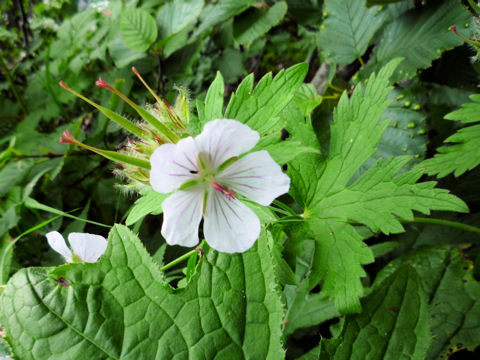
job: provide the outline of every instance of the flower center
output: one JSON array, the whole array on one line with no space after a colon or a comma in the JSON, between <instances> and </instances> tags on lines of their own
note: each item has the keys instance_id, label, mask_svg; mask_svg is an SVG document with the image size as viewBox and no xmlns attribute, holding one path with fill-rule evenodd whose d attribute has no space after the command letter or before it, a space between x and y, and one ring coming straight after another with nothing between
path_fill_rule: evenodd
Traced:
<instances>
[{"instance_id":1,"label":"flower center","mask_svg":"<svg viewBox=\"0 0 480 360\"><path fill-rule=\"evenodd\" d=\"M216 182L217 181L215 181L210 182L210 183L214 189L220 192L228 198L228 200L236 199L235 198L236 192L232 190L230 190Z\"/></svg>"}]
</instances>

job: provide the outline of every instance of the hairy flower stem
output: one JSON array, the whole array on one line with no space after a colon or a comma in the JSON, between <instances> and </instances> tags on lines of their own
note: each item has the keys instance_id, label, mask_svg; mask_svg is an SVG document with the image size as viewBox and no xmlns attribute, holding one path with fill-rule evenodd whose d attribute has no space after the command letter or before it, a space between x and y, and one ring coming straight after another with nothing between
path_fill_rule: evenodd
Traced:
<instances>
[{"instance_id":1,"label":"hairy flower stem","mask_svg":"<svg viewBox=\"0 0 480 360\"><path fill-rule=\"evenodd\" d=\"M198 252L200 256L203 254L202 248L198 247L193 250L190 251L174 260L164 266L160 268L161 271L165 271L170 268L182 262L183 261L188 259L197 252Z\"/></svg>"},{"instance_id":2,"label":"hairy flower stem","mask_svg":"<svg viewBox=\"0 0 480 360\"><path fill-rule=\"evenodd\" d=\"M398 220L402 223L421 223L425 224L436 225L453 228L459 229L465 231L474 233L480 236L480 228L468 225L458 222L447 220L432 218L420 217L416 217L412 220L400 219Z\"/></svg>"}]
</instances>

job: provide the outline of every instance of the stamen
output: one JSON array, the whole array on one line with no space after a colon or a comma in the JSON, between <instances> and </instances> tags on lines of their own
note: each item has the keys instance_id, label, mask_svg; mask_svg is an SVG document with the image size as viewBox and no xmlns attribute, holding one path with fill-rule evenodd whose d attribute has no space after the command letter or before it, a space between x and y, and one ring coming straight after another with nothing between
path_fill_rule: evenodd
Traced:
<instances>
[{"instance_id":1,"label":"stamen","mask_svg":"<svg viewBox=\"0 0 480 360\"><path fill-rule=\"evenodd\" d=\"M156 100L159 104L160 103L162 102L160 98L158 97L148 85L145 81L141 76L135 67L132 67L132 70L139 79L143 84Z\"/></svg>"},{"instance_id":2,"label":"stamen","mask_svg":"<svg viewBox=\"0 0 480 360\"><path fill-rule=\"evenodd\" d=\"M226 188L214 181L211 184L214 189L220 192L228 198L228 200L232 200L235 199L236 192L232 190L230 190Z\"/></svg>"}]
</instances>

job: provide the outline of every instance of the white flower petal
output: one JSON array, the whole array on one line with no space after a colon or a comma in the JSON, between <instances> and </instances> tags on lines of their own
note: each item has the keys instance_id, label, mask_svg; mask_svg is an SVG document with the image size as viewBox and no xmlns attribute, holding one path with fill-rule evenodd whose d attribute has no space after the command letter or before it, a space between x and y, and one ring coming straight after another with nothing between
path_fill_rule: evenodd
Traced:
<instances>
[{"instance_id":1,"label":"white flower petal","mask_svg":"<svg viewBox=\"0 0 480 360\"><path fill-rule=\"evenodd\" d=\"M205 126L201 134L196 137L195 141L199 150L205 158L204 161L209 163L212 168L216 168L227 160L235 156L238 156L250 150L255 146L259 139L259 134L246 125L235 120L225 119L218 119L208 122Z\"/></svg>"},{"instance_id":2,"label":"white flower petal","mask_svg":"<svg viewBox=\"0 0 480 360\"><path fill-rule=\"evenodd\" d=\"M162 205L164 217L161 233L169 245L179 245L191 247L199 243L198 228L202 217L204 197L204 189L200 186L195 186L187 189L174 193L165 200Z\"/></svg>"},{"instance_id":3,"label":"white flower petal","mask_svg":"<svg viewBox=\"0 0 480 360\"><path fill-rule=\"evenodd\" d=\"M290 184L290 179L287 175L283 173L281 168L272 158L267 151L263 150L249 154L235 162L227 168L220 174L216 176L217 181L252 200L262 205L268 205L277 197L288 192Z\"/></svg>"},{"instance_id":4,"label":"white flower petal","mask_svg":"<svg viewBox=\"0 0 480 360\"><path fill-rule=\"evenodd\" d=\"M107 240L102 236L93 234L85 233L74 233L69 233L68 239L71 246L74 254L79 257L82 261L87 262L96 262L103 254L107 248Z\"/></svg>"},{"instance_id":5,"label":"white flower petal","mask_svg":"<svg viewBox=\"0 0 480 360\"><path fill-rule=\"evenodd\" d=\"M204 233L206 241L211 247L219 251L229 253L243 252L249 249L260 235L260 221L253 211L240 201L236 199L229 200L226 196L217 191L211 190L208 195L204 219Z\"/></svg>"},{"instance_id":6,"label":"white flower petal","mask_svg":"<svg viewBox=\"0 0 480 360\"><path fill-rule=\"evenodd\" d=\"M63 237L60 233L56 231L53 231L46 234L47 240L51 248L55 251L60 254L69 262L72 258L72 253L70 249L68 247Z\"/></svg>"},{"instance_id":7,"label":"white flower petal","mask_svg":"<svg viewBox=\"0 0 480 360\"><path fill-rule=\"evenodd\" d=\"M150 159L151 166L150 175L150 183L155 191L162 193L168 193L179 188L181 185L198 177L198 151L194 140L191 136L180 141L176 144L165 144L156 149Z\"/></svg>"}]
</instances>

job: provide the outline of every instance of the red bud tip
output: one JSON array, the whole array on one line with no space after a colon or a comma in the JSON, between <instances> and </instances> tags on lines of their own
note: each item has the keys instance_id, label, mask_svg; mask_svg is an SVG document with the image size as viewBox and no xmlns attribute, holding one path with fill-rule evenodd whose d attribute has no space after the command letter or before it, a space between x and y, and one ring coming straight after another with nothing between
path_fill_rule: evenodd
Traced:
<instances>
[{"instance_id":1,"label":"red bud tip","mask_svg":"<svg viewBox=\"0 0 480 360\"><path fill-rule=\"evenodd\" d=\"M59 84L60 86L66 89L68 89L68 86L62 81L60 81Z\"/></svg>"},{"instance_id":2,"label":"red bud tip","mask_svg":"<svg viewBox=\"0 0 480 360\"><path fill-rule=\"evenodd\" d=\"M66 130L60 138L60 143L73 143L75 140L69 130Z\"/></svg>"},{"instance_id":3,"label":"red bud tip","mask_svg":"<svg viewBox=\"0 0 480 360\"><path fill-rule=\"evenodd\" d=\"M457 26L453 25L449 27L451 28L450 29L455 32L457 31L456 27Z\"/></svg>"},{"instance_id":4,"label":"red bud tip","mask_svg":"<svg viewBox=\"0 0 480 360\"><path fill-rule=\"evenodd\" d=\"M131 68L134 73L135 73L138 77L139 73L135 67L133 67Z\"/></svg>"},{"instance_id":5,"label":"red bud tip","mask_svg":"<svg viewBox=\"0 0 480 360\"><path fill-rule=\"evenodd\" d=\"M96 86L104 88L111 89L111 86L100 77L96 82Z\"/></svg>"}]
</instances>

